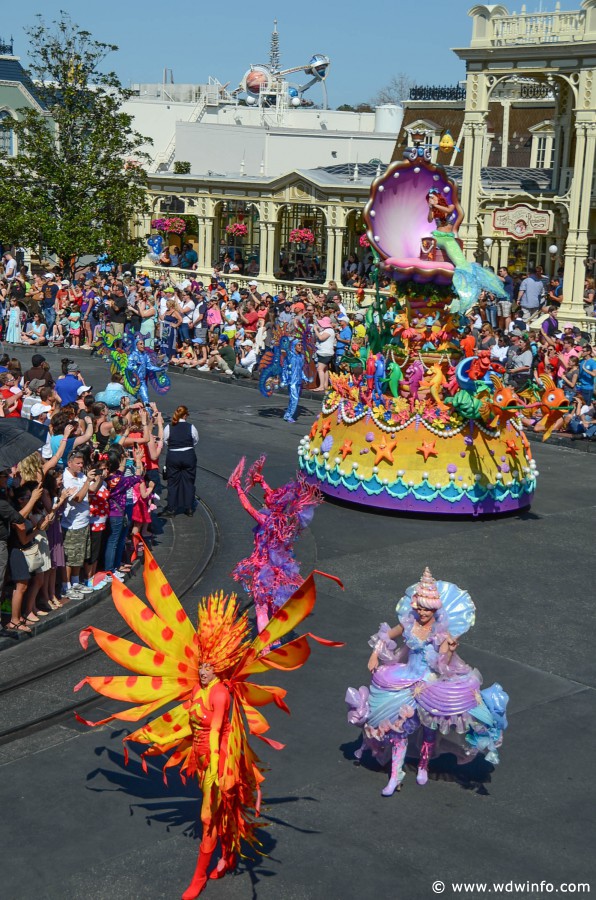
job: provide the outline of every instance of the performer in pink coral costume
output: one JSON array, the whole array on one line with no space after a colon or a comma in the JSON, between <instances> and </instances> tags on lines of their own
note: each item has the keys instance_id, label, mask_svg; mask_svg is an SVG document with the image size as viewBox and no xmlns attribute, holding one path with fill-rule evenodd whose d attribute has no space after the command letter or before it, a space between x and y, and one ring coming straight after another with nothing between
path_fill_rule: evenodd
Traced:
<instances>
[{"instance_id":1,"label":"performer in pink coral costume","mask_svg":"<svg viewBox=\"0 0 596 900\"><path fill-rule=\"evenodd\" d=\"M255 605L258 631L262 631L275 611L281 607L292 594L301 581L298 563L294 555L294 544L299 535L311 523L315 507L322 502L322 496L317 487L309 484L300 476L277 489L270 488L261 473L266 459L262 455L248 471L243 488L241 483L245 462L244 456L229 479L228 485L237 491L241 504L257 523L254 529L254 549L252 554L238 563L232 573L233 578L240 583L251 596ZM247 493L258 483L264 491L264 506L258 511L250 501Z\"/></svg>"},{"instance_id":2,"label":"performer in pink coral costume","mask_svg":"<svg viewBox=\"0 0 596 900\"><path fill-rule=\"evenodd\" d=\"M399 624L392 628L384 622L368 642L373 649L368 666L373 676L370 688L348 689L345 699L349 707L348 722L363 728L363 743L355 755L359 760L366 749L382 764L391 758L390 780L381 794L391 796L405 778L403 767L409 740L422 730L417 784L427 784L429 758L444 751L455 753L460 763L470 762L478 752L484 753L489 763L498 763L498 749L507 723L505 714L508 697L498 683L481 691L482 677L457 655L458 638L474 624L475 607L468 594L449 582L436 582L427 567L418 584L409 588L397 607ZM398 649L394 639L402 637L404 644Z\"/></svg>"}]
</instances>

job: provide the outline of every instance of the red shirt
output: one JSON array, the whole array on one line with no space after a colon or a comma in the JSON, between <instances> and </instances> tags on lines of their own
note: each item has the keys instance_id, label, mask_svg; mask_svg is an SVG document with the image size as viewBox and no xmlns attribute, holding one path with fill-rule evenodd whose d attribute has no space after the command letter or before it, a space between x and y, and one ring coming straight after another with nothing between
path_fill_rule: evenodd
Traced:
<instances>
[{"instance_id":1,"label":"red shirt","mask_svg":"<svg viewBox=\"0 0 596 900\"><path fill-rule=\"evenodd\" d=\"M255 332L259 318L257 312L253 310L250 310L245 313L243 317L246 331Z\"/></svg>"},{"instance_id":2,"label":"red shirt","mask_svg":"<svg viewBox=\"0 0 596 900\"><path fill-rule=\"evenodd\" d=\"M476 343L476 339L471 334L461 339L460 344L464 351L466 357L471 357L475 355Z\"/></svg>"},{"instance_id":3,"label":"red shirt","mask_svg":"<svg viewBox=\"0 0 596 900\"><path fill-rule=\"evenodd\" d=\"M23 400L19 399L16 406L12 411L5 414L5 417L20 417L21 413L22 405L22 401ZM10 387L5 386L0 390L0 394L3 398L7 399L13 399L14 395Z\"/></svg>"}]
</instances>

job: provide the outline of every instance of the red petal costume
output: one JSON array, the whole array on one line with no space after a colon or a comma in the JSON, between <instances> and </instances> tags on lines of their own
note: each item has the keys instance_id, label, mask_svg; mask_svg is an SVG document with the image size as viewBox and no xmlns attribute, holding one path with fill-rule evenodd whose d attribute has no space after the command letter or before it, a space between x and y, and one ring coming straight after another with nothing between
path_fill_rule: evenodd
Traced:
<instances>
[{"instance_id":1,"label":"red petal costume","mask_svg":"<svg viewBox=\"0 0 596 900\"><path fill-rule=\"evenodd\" d=\"M91 635L110 658L136 674L85 678L74 690L88 684L102 695L136 704L99 722L80 721L94 727L115 719L138 722L168 703L168 710L123 739L149 745L142 757L150 755L169 754L163 770L178 765L182 776L197 775L203 795L201 814L203 832L195 876L183 897L188 900L199 895L207 881L207 869L219 838L222 857L210 877L220 877L234 867L243 840L258 849L259 843L255 834L263 777L260 762L248 743L248 732L280 750L284 745L263 736L270 726L258 708L273 703L288 713L283 688L252 683L247 677L272 669L294 670L302 666L310 654L309 637L328 646L342 646L307 633L271 650L271 644L283 638L311 613L316 599L313 572L271 618L266 628L253 640L246 612L239 616L235 594L228 598L221 592L202 599L198 611L198 629L194 627L147 547L143 572L148 606L117 580L112 585L113 600L123 619L145 644L135 643L90 626L82 631L79 639L85 648ZM213 669L215 677L208 685L201 686L198 667L207 665ZM319 573L339 583L335 577Z\"/></svg>"}]
</instances>

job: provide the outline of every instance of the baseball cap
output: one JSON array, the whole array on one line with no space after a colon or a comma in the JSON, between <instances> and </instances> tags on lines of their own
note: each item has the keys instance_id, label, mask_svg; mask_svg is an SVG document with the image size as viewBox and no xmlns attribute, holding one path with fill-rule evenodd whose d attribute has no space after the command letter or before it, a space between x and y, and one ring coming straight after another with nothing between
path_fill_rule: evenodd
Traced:
<instances>
[{"instance_id":1,"label":"baseball cap","mask_svg":"<svg viewBox=\"0 0 596 900\"><path fill-rule=\"evenodd\" d=\"M293 305L293 311L297 313L305 311L305 306L302 302L298 302Z\"/></svg>"},{"instance_id":2,"label":"baseball cap","mask_svg":"<svg viewBox=\"0 0 596 900\"><path fill-rule=\"evenodd\" d=\"M253 347L253 341L246 339L241 344L241 346L248 346Z\"/></svg>"},{"instance_id":3,"label":"baseball cap","mask_svg":"<svg viewBox=\"0 0 596 900\"><path fill-rule=\"evenodd\" d=\"M32 358L32 367L39 367L44 361L45 363L45 358L43 355L39 354L34 354Z\"/></svg>"},{"instance_id":4,"label":"baseball cap","mask_svg":"<svg viewBox=\"0 0 596 900\"><path fill-rule=\"evenodd\" d=\"M255 280L250 280L248 283L248 287L253 286L257 287L258 286L258 282Z\"/></svg>"},{"instance_id":5,"label":"baseball cap","mask_svg":"<svg viewBox=\"0 0 596 900\"><path fill-rule=\"evenodd\" d=\"M70 281L66 279L64 279L60 281L61 286L68 286L70 285Z\"/></svg>"},{"instance_id":6,"label":"baseball cap","mask_svg":"<svg viewBox=\"0 0 596 900\"><path fill-rule=\"evenodd\" d=\"M54 274L50 272L46 272L43 277L45 278L52 279L54 278Z\"/></svg>"},{"instance_id":7,"label":"baseball cap","mask_svg":"<svg viewBox=\"0 0 596 900\"><path fill-rule=\"evenodd\" d=\"M361 312L357 312L354 317L356 320L360 321L364 321L364 314Z\"/></svg>"},{"instance_id":8,"label":"baseball cap","mask_svg":"<svg viewBox=\"0 0 596 900\"><path fill-rule=\"evenodd\" d=\"M32 379L29 383L29 387L32 391L36 392L47 384L44 379Z\"/></svg>"},{"instance_id":9,"label":"baseball cap","mask_svg":"<svg viewBox=\"0 0 596 900\"><path fill-rule=\"evenodd\" d=\"M31 411L31 418L36 418L43 414L51 411L51 407L42 403L37 403L32 406Z\"/></svg>"},{"instance_id":10,"label":"baseball cap","mask_svg":"<svg viewBox=\"0 0 596 900\"><path fill-rule=\"evenodd\" d=\"M229 343L229 337L226 335L220 335L219 339L219 343Z\"/></svg>"},{"instance_id":11,"label":"baseball cap","mask_svg":"<svg viewBox=\"0 0 596 900\"><path fill-rule=\"evenodd\" d=\"M77 372L79 369L78 364L74 362L70 362L68 365L67 372L72 373Z\"/></svg>"},{"instance_id":12,"label":"baseball cap","mask_svg":"<svg viewBox=\"0 0 596 900\"><path fill-rule=\"evenodd\" d=\"M83 384L77 390L77 395L78 397L82 396L83 393L88 392L92 390L92 386L88 386Z\"/></svg>"}]
</instances>

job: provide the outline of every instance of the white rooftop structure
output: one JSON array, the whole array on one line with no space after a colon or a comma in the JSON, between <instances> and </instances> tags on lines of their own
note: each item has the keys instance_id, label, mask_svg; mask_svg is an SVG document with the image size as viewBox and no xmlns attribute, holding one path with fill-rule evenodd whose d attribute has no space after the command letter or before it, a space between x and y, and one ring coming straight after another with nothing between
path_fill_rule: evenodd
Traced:
<instances>
[{"instance_id":1,"label":"white rooftop structure","mask_svg":"<svg viewBox=\"0 0 596 900\"><path fill-rule=\"evenodd\" d=\"M403 116L402 106L389 104L368 113L328 110L325 84L331 63L324 54L314 54L303 65L281 69L277 26L275 22L268 64L252 64L235 89L211 76L202 84L175 84L171 70L165 70L161 83L130 85L135 94L125 105L125 110L133 116L135 129L153 139L153 145L144 148L152 157L150 172L171 171L176 161L189 162L193 173L274 177L294 168L305 168L390 159ZM313 88L321 90L321 104L317 107L308 92Z\"/></svg>"}]
</instances>

